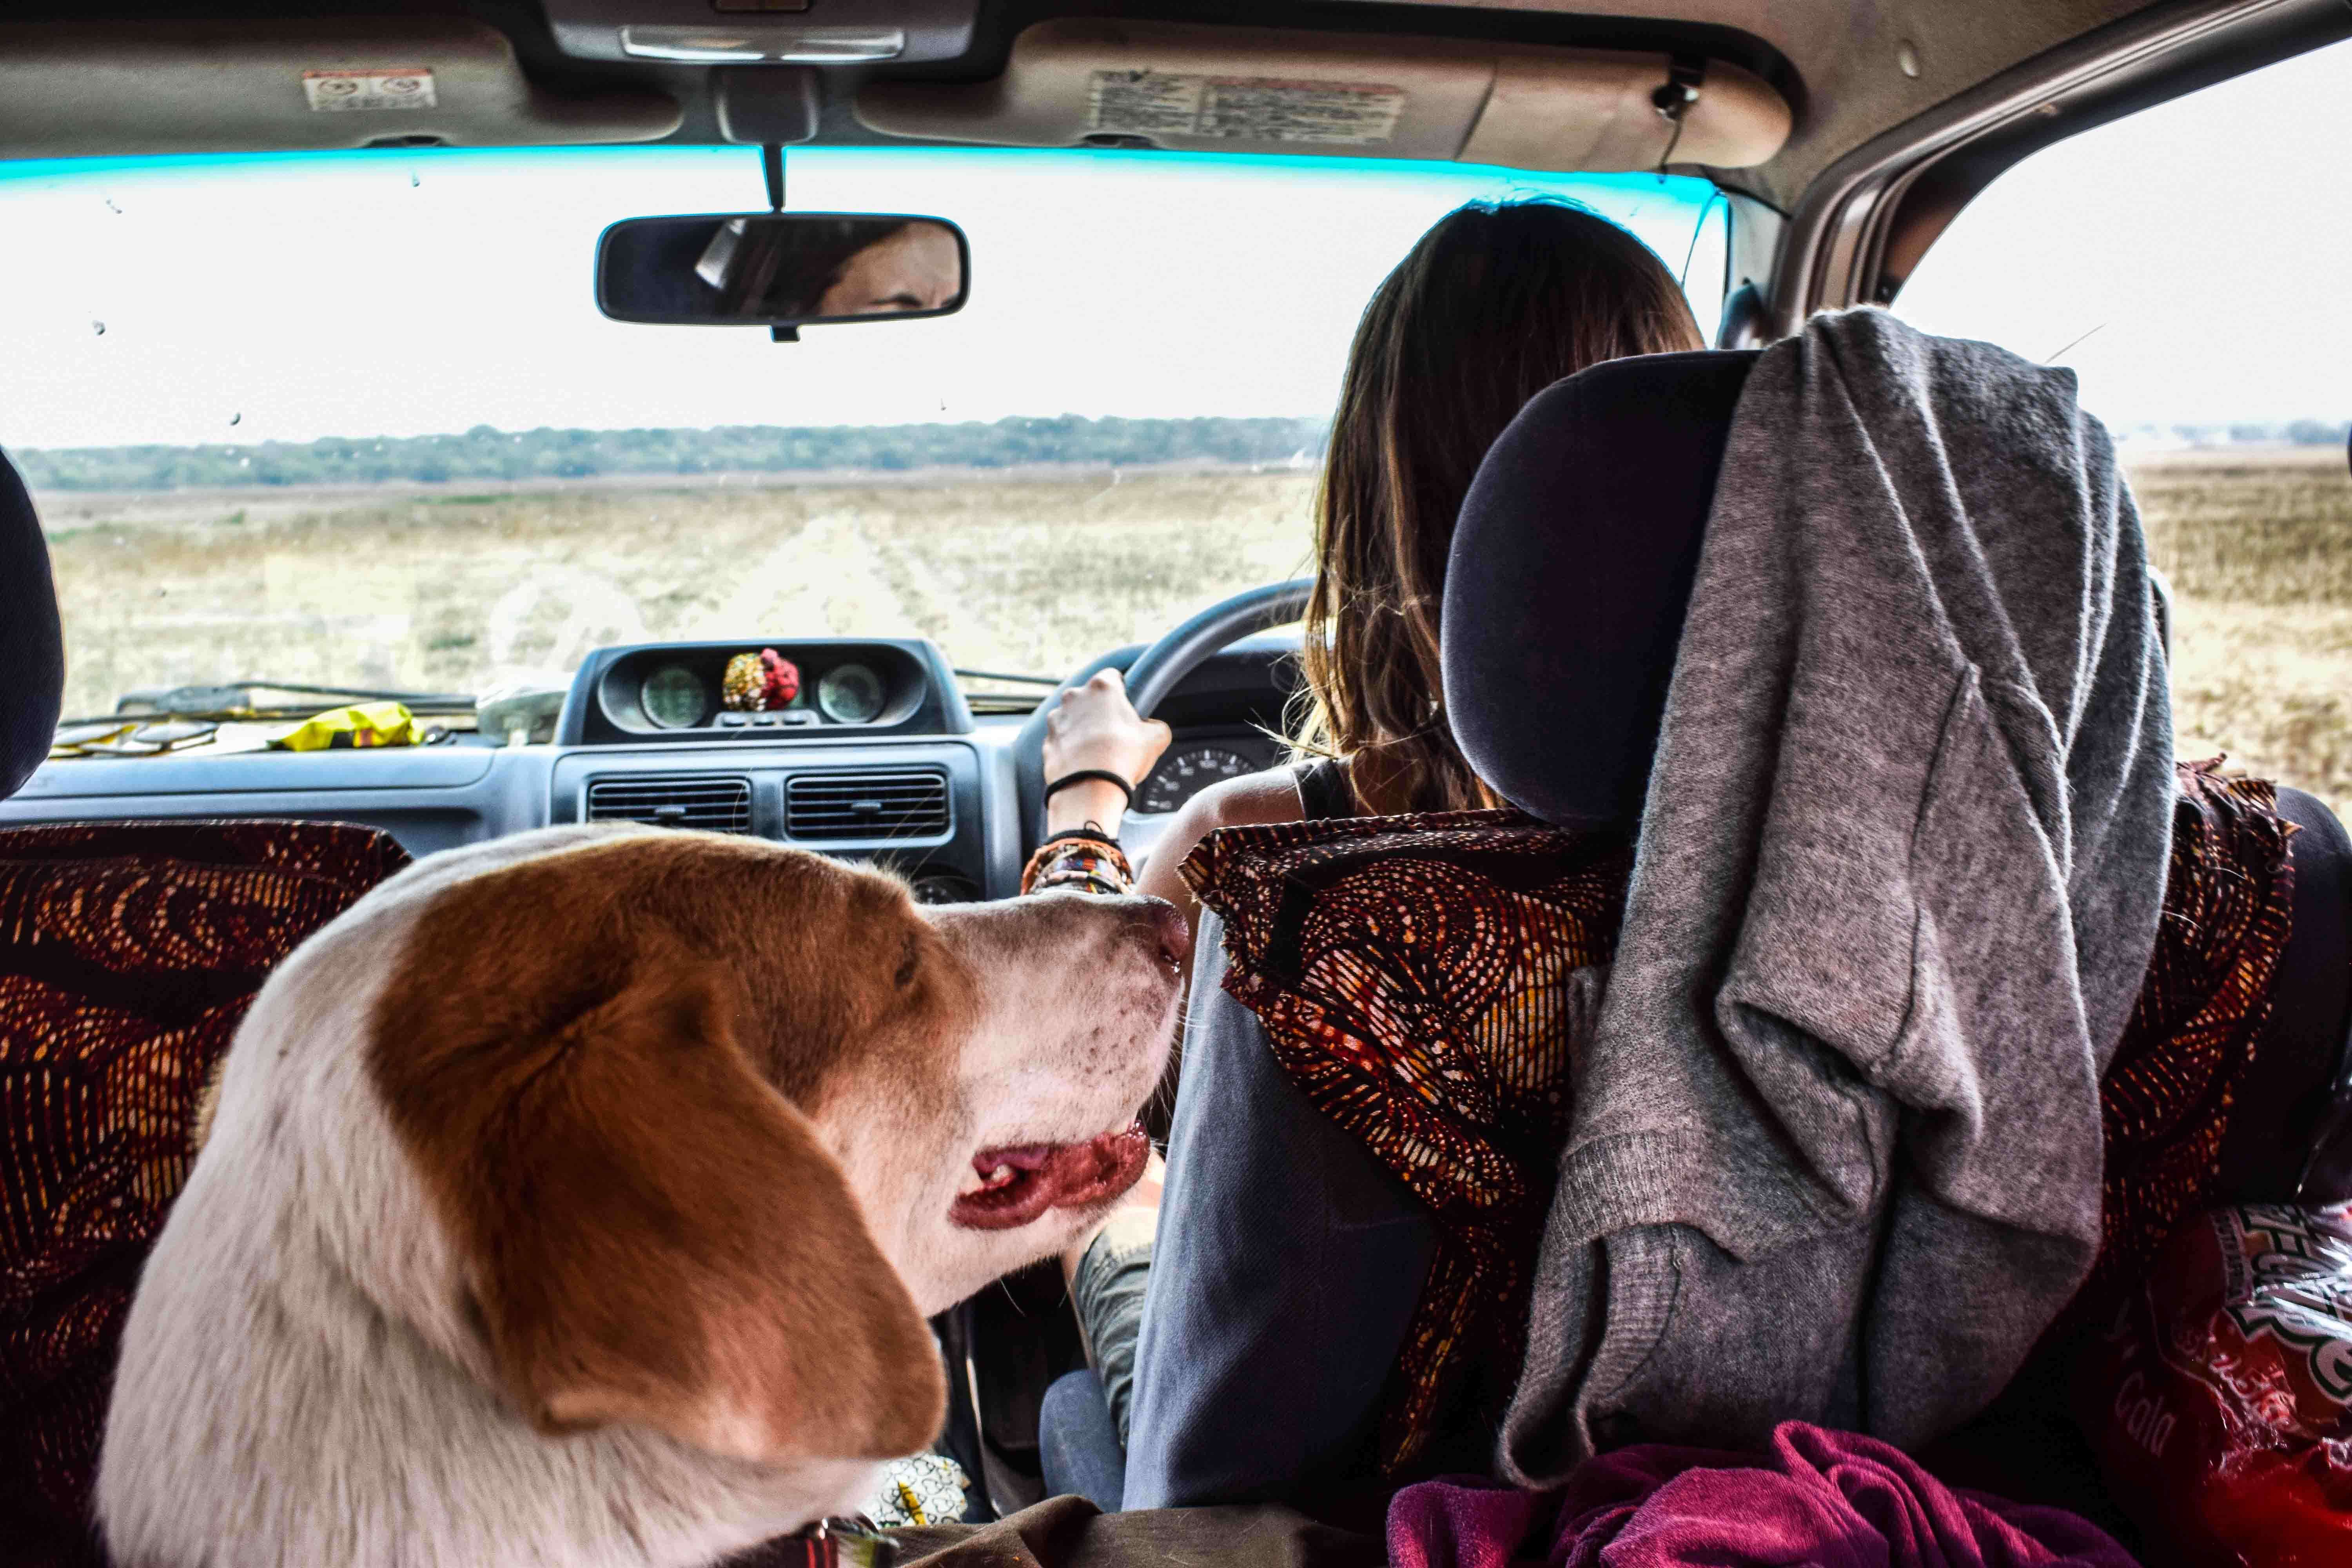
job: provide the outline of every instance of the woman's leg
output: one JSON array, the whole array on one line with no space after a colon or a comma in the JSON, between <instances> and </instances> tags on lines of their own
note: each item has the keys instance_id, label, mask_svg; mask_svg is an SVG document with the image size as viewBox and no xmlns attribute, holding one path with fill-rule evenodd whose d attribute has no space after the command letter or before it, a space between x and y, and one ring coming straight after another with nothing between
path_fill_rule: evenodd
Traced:
<instances>
[{"instance_id":1,"label":"woman's leg","mask_svg":"<svg viewBox=\"0 0 2352 1568\"><path fill-rule=\"evenodd\" d=\"M1151 1263L1166 1166L1155 1154L1140 1182L1090 1239L1081 1242L1063 1261L1072 1305L1101 1398L1105 1400L1122 1450L1128 1436L1136 1348Z\"/></svg>"},{"instance_id":2,"label":"woman's leg","mask_svg":"<svg viewBox=\"0 0 2352 1568\"><path fill-rule=\"evenodd\" d=\"M1377 1485L1370 1463L1381 1395L1430 1264L1434 1231L1425 1210L1364 1148L1316 1110L1276 1067L1256 1017L1223 993L1220 921L1204 917L1161 1209L1138 1346L1124 1500L1133 1509L1279 1499L1318 1513Z\"/></svg>"},{"instance_id":3,"label":"woman's leg","mask_svg":"<svg viewBox=\"0 0 2352 1568\"><path fill-rule=\"evenodd\" d=\"M1039 1414L1041 1470L1049 1496L1076 1495L1085 1498L1104 1512L1119 1511L1123 1489L1124 1452L1096 1372L1081 1368L1056 1380L1045 1394Z\"/></svg>"}]
</instances>

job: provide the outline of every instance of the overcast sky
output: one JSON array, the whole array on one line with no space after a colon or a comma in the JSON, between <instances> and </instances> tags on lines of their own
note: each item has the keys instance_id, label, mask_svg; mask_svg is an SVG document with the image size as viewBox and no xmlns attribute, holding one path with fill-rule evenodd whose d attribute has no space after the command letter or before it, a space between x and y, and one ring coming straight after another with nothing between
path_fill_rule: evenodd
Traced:
<instances>
[{"instance_id":1,"label":"overcast sky","mask_svg":"<svg viewBox=\"0 0 2352 1568\"><path fill-rule=\"evenodd\" d=\"M1989 339L2031 357L2076 367L2085 404L2111 423L2352 417L2352 44L2337 44L2060 142L2010 172L1966 209L1924 260L1895 308L1927 331Z\"/></svg>"},{"instance_id":2,"label":"overcast sky","mask_svg":"<svg viewBox=\"0 0 2352 1568\"><path fill-rule=\"evenodd\" d=\"M741 210L761 203L756 153L736 148L550 153L398 153L126 163L0 164L0 444L26 447L229 441L561 426L883 423L1040 415L1328 415L1347 341L1368 292L1431 220L1465 198L1559 189L1626 222L1680 271L1704 214L1691 290L1718 298L1721 208L1696 182L1632 175L1577 180L1431 164L1230 161L1154 154L795 151L788 159L793 208L940 212L966 226L975 259L971 303L960 317L810 331L799 345L773 345L758 331L629 326L602 321L589 298L592 242L605 222L641 212ZM2112 424L2352 416L2352 46L2339 46L2061 144L2008 175L1963 215L1913 279L1897 309L1927 329L1984 338L2082 372L2086 403Z\"/></svg>"},{"instance_id":3,"label":"overcast sky","mask_svg":"<svg viewBox=\"0 0 2352 1568\"><path fill-rule=\"evenodd\" d=\"M627 325L601 319L590 291L594 239L607 222L639 213L742 210L763 201L756 151L735 148L577 153L364 154L98 168L54 163L0 179L0 226L43 241L0 249L0 443L27 446L215 441L535 427L918 422L1054 415L1328 415L1349 338L1369 292L1431 222L1465 199L1557 189L1626 222L1681 268L1701 213L1711 214L1713 271L1694 290L1719 301L1723 205L1695 179L1530 177L1448 164L1198 159L1160 154L812 151L787 153L788 203L793 209L937 212L963 224L973 257L971 303L956 317L807 330L800 344L773 344L762 330Z\"/></svg>"}]
</instances>

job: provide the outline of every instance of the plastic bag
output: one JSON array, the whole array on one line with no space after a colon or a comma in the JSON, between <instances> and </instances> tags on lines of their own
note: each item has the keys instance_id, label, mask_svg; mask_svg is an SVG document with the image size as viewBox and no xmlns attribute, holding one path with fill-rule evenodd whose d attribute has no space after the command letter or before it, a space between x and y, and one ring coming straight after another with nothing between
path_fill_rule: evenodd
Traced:
<instances>
[{"instance_id":1,"label":"plastic bag","mask_svg":"<svg viewBox=\"0 0 2352 1568\"><path fill-rule=\"evenodd\" d=\"M2188 1225L2168 1242L2148 1280L2126 1299L2107 1335L2092 1342L2078 1367L2074 1391L2077 1413L2117 1502L2181 1562L2236 1568L2309 1568L2352 1563L2352 1205L2321 1209L2250 1205L2217 1210Z\"/></svg>"},{"instance_id":2,"label":"plastic bag","mask_svg":"<svg viewBox=\"0 0 2352 1568\"><path fill-rule=\"evenodd\" d=\"M417 745L423 739L409 709L398 701L380 701L342 707L320 713L268 742L273 748L299 751Z\"/></svg>"}]
</instances>

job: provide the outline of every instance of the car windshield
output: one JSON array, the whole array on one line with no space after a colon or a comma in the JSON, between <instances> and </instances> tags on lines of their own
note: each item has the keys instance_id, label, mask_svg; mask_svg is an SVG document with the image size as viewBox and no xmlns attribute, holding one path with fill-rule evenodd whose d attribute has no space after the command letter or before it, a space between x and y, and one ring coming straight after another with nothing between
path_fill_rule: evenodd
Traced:
<instances>
[{"instance_id":1,"label":"car windshield","mask_svg":"<svg viewBox=\"0 0 2352 1568\"><path fill-rule=\"evenodd\" d=\"M0 436L32 485L53 552L69 648L68 716L107 714L124 691L257 679L457 693L561 680L592 647L650 639L926 635L966 668L1058 675L1104 649L1155 636L1213 599L1305 568L1316 473L1350 335L1370 290L1431 222L1465 200L1548 195L1575 200L1630 226L1680 274L1706 330L1724 293L1726 205L1688 177L1537 175L1488 168L1341 159L1246 160L1136 152L792 150L785 171L791 209L940 214L966 229L972 260L968 307L940 320L810 328L793 343L755 329L614 323L594 307L591 258L604 226L638 213L759 210L764 198L757 150L731 147L512 153L444 150L0 164L0 336L8 366Z\"/></svg>"}]
</instances>

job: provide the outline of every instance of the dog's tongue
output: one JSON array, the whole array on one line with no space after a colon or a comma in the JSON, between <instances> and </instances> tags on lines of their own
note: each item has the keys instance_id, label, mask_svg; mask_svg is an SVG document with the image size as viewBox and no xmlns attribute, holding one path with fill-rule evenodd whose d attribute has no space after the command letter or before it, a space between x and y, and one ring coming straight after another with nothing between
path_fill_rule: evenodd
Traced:
<instances>
[{"instance_id":1,"label":"dog's tongue","mask_svg":"<svg viewBox=\"0 0 2352 1568\"><path fill-rule=\"evenodd\" d=\"M1033 1222L1051 1208L1085 1206L1105 1202L1126 1192L1140 1178L1150 1156L1150 1141L1139 1123L1077 1143L1021 1145L981 1151L972 1164L983 1176L1003 1166L1013 1171L1010 1181L957 1196L950 1208L950 1219L970 1228L1013 1228Z\"/></svg>"}]
</instances>

